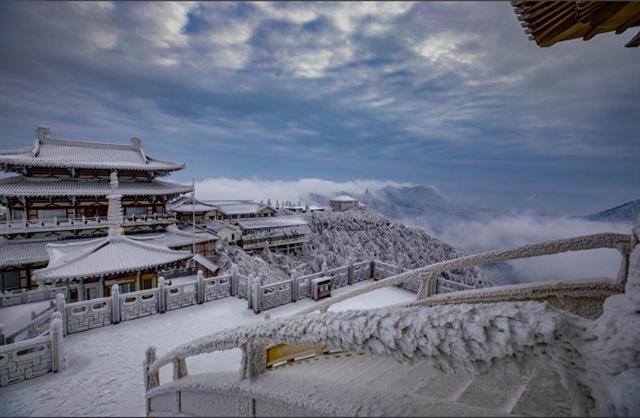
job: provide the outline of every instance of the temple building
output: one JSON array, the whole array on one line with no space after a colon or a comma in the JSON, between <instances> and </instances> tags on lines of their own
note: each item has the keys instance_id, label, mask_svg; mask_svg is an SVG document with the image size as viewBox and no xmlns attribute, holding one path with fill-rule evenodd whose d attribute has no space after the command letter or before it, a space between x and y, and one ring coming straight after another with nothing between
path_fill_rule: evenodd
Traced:
<instances>
[{"instance_id":1,"label":"temple building","mask_svg":"<svg viewBox=\"0 0 640 418\"><path fill-rule=\"evenodd\" d=\"M212 220L218 220L233 224L237 224L241 219L272 217L277 216L277 211L269 205L248 200L235 200L201 201L194 198L185 197L174 202L170 206L170 210L175 213L178 220L187 223L191 223L195 213L196 224L204 224Z\"/></svg>"},{"instance_id":2,"label":"temple building","mask_svg":"<svg viewBox=\"0 0 640 418\"><path fill-rule=\"evenodd\" d=\"M302 250L303 244L308 241L308 237L311 231L307 222L295 216L280 216L271 218L259 218L242 220L238 222L242 234L240 245L247 252L253 252L260 251L267 247L271 250L291 254L299 254Z\"/></svg>"},{"instance_id":3,"label":"temple building","mask_svg":"<svg viewBox=\"0 0 640 418\"><path fill-rule=\"evenodd\" d=\"M111 193L107 197L109 202L108 211L108 236L82 242L58 244L47 244L46 249L49 256L49 262L46 268L35 270L33 275L41 285L66 285L70 282L78 283L78 299L91 299L110 295L111 286L118 284L124 293L139 290L152 288L157 285L158 269L165 266L179 266L194 255L189 251L176 251L162 245L155 245L127 237L123 234L121 197L119 193L117 175L115 171L111 173Z\"/></svg>"},{"instance_id":4,"label":"temple building","mask_svg":"<svg viewBox=\"0 0 640 418\"><path fill-rule=\"evenodd\" d=\"M106 235L109 228L107 195L111 194L110 176L117 172L118 192L121 197L122 217L121 226L127 237L143 245L149 244L175 250L194 250L207 258L213 255L216 236L210 232L196 234L180 231L175 225L175 216L167 212L167 203L193 190L192 186L157 180L185 167L183 163L157 159L147 155L139 138L134 138L126 145L51 138L49 128L37 128L34 145L19 149L0 152L0 170L17 174L0 180L0 205L6 207L7 220L0 222L0 290L37 287L38 283L33 276L33 271L45 267L50 260L47 245L53 248L62 245L82 246Z\"/></svg>"},{"instance_id":5,"label":"temple building","mask_svg":"<svg viewBox=\"0 0 640 418\"><path fill-rule=\"evenodd\" d=\"M304 243L308 241L310 229L306 221L300 218L292 216L278 216L279 212L270 205L247 200L230 200L204 201L185 197L170 204L170 211L175 212L177 219L186 226L194 223L198 226L219 236L222 240L231 244L236 244L248 252L262 251L266 247L274 251L289 253L300 253ZM283 208L281 211L292 212Z\"/></svg>"},{"instance_id":6,"label":"temple building","mask_svg":"<svg viewBox=\"0 0 640 418\"><path fill-rule=\"evenodd\" d=\"M359 203L357 199L347 195L340 195L330 200L330 206L332 210L337 211L343 211L358 207Z\"/></svg>"}]
</instances>

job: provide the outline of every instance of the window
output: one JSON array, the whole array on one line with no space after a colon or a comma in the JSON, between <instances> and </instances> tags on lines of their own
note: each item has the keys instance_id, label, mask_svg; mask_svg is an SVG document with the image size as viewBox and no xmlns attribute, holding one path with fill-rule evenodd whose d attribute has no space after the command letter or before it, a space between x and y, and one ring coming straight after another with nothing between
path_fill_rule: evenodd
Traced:
<instances>
[{"instance_id":1,"label":"window","mask_svg":"<svg viewBox=\"0 0 640 418\"><path fill-rule=\"evenodd\" d=\"M10 271L8 272L4 272L0 273L0 280L3 290L15 289L20 287L20 276L19 271Z\"/></svg>"},{"instance_id":2,"label":"window","mask_svg":"<svg viewBox=\"0 0 640 418\"><path fill-rule=\"evenodd\" d=\"M127 283L119 283L119 292L122 294L136 291L136 287L134 282L129 282Z\"/></svg>"},{"instance_id":3,"label":"window","mask_svg":"<svg viewBox=\"0 0 640 418\"><path fill-rule=\"evenodd\" d=\"M11 217L10 215L11 220L20 220L24 219L24 211L21 209L12 209L11 212Z\"/></svg>"},{"instance_id":4,"label":"window","mask_svg":"<svg viewBox=\"0 0 640 418\"><path fill-rule=\"evenodd\" d=\"M125 215L130 216L134 215L138 216L147 214L147 208L142 206L128 206L124 207L125 211Z\"/></svg>"},{"instance_id":5,"label":"window","mask_svg":"<svg viewBox=\"0 0 640 418\"><path fill-rule=\"evenodd\" d=\"M38 216L37 214L38 219L49 219L58 218L58 219L67 217L67 213L66 209L38 209Z\"/></svg>"},{"instance_id":6,"label":"window","mask_svg":"<svg viewBox=\"0 0 640 418\"><path fill-rule=\"evenodd\" d=\"M144 290L153 288L153 278L149 278L147 279L143 279L142 284L142 289Z\"/></svg>"}]
</instances>

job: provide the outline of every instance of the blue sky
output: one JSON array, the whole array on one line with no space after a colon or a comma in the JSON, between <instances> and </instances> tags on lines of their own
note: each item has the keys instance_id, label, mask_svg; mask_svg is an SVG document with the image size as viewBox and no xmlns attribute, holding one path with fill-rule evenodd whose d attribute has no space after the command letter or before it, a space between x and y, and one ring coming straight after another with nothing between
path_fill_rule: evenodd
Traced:
<instances>
[{"instance_id":1,"label":"blue sky","mask_svg":"<svg viewBox=\"0 0 640 418\"><path fill-rule=\"evenodd\" d=\"M554 213L587 213L640 197L640 141L637 122L640 111L640 58L637 50L622 47L635 32L599 35L588 42L572 41L541 49L527 39L509 3L265 3L26 3L0 4L0 148L14 148L31 143L36 125L50 126L57 137L84 138L126 143L133 136L142 136L148 154L187 162L187 169L173 176L179 180L214 178L289 180L313 177L338 182L361 179L434 185L449 198L487 206L530 207Z\"/></svg>"}]
</instances>

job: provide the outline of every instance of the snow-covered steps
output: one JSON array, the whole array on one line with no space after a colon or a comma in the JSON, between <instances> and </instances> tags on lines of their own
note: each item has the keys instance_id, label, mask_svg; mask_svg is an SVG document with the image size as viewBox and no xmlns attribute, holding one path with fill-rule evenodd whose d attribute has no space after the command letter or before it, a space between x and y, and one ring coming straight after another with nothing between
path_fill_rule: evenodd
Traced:
<instances>
[{"instance_id":1,"label":"snow-covered steps","mask_svg":"<svg viewBox=\"0 0 640 418\"><path fill-rule=\"evenodd\" d=\"M559 384L557 376L547 371L539 373L532 370L520 371L506 365L497 365L485 374L474 378L466 373L444 374L422 361L411 364L401 364L387 357L346 353L337 353L288 363L271 369L254 379L240 380L239 376L227 373L215 373L190 376L149 391L149 415L156 416L165 414L214 415L284 416L289 415L362 416L454 416L568 415L566 393Z\"/></svg>"}]
</instances>

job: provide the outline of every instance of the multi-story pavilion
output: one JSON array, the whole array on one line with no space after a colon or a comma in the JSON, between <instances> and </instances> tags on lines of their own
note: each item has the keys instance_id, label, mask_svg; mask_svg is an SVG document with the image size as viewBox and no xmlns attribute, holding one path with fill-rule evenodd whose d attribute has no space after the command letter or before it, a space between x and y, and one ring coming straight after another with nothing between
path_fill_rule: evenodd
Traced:
<instances>
[{"instance_id":1,"label":"multi-story pavilion","mask_svg":"<svg viewBox=\"0 0 640 418\"><path fill-rule=\"evenodd\" d=\"M240 244L243 249L248 252L254 252L262 250L267 247L271 250L282 252L295 254L301 252L304 243L308 241L311 230L308 224L305 220L292 216L279 216L279 217L242 220L238 222L242 234Z\"/></svg>"},{"instance_id":2,"label":"multi-story pavilion","mask_svg":"<svg viewBox=\"0 0 640 418\"><path fill-rule=\"evenodd\" d=\"M205 256L211 256L214 250L213 243L217 238L214 234L190 234L175 228L175 216L166 212L167 202L193 190L192 186L157 180L185 167L183 163L157 159L145 154L140 138L133 138L128 145L51 138L49 128L37 128L34 145L19 149L0 152L0 169L14 175L0 180L0 205L7 207L7 220L0 223L0 289L31 288L38 283L32 279L32 271L45 266L48 260L45 246L49 243L69 244L72 240L79 243L106 235L108 227L107 217L110 174L117 172L123 212L122 226L125 232L141 242L162 244L167 248L193 250Z\"/></svg>"},{"instance_id":3,"label":"multi-story pavilion","mask_svg":"<svg viewBox=\"0 0 640 418\"><path fill-rule=\"evenodd\" d=\"M170 206L170 210L176 213L177 219L183 222L191 223L195 214L196 224L205 224L212 220L224 221L232 224L236 224L243 219L271 217L275 217L277 213L275 209L268 205L246 200L204 201L185 197L174 202Z\"/></svg>"},{"instance_id":4,"label":"multi-story pavilion","mask_svg":"<svg viewBox=\"0 0 640 418\"><path fill-rule=\"evenodd\" d=\"M38 282L43 284L68 285L70 281L77 284L79 299L90 299L110 294L111 285L117 284L126 292L151 288L156 286L158 268L165 266L177 266L194 255L189 251L176 251L162 245L155 245L127 237L123 234L121 198L118 189L117 173L112 171L110 184L111 192L107 197L109 203L107 225L108 223L108 236L83 242L56 244L48 244L46 248L49 258L49 262L46 268L35 270L34 275Z\"/></svg>"}]
</instances>

